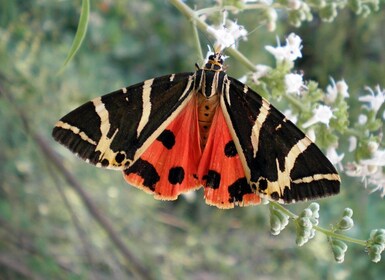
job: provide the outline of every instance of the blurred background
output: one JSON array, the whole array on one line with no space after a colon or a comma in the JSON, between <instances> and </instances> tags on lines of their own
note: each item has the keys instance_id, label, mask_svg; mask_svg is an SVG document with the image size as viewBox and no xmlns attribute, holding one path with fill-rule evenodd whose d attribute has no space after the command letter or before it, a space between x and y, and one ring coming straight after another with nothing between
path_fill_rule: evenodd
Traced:
<instances>
[{"instance_id":1,"label":"blurred background","mask_svg":"<svg viewBox=\"0 0 385 280\"><path fill-rule=\"evenodd\" d=\"M292 223L279 236L271 236L269 229L269 211L267 206L262 206L221 210L204 204L202 190L173 202L156 201L149 195L126 184L119 172L98 169L81 161L53 140L50 135L55 122L70 110L95 97L149 78L176 72L194 71L194 63L201 59L196 51L190 22L165 0L130 1L93 0L88 32L79 52L63 71L59 74L76 32L81 1L42 1L0 0L0 279L191 279L383 279L385 264L372 264L361 246L350 244L343 264L336 264L325 237L319 234L302 248L295 245L295 228ZM385 9L366 18L358 17L348 10L342 11L333 23L324 23L317 19L298 28L290 27L283 16L275 32L267 32L263 26L250 35L247 42L241 42L240 49L252 62L274 65L273 57L264 50L265 45L276 45L276 35L282 38L293 31L303 39L303 58L297 62L297 68L303 71L306 79L314 79L325 89L331 76L336 80L344 78L353 97L363 92L364 86L385 86ZM378 193L370 194L361 181L343 176L341 195L321 200L321 225L326 227L340 217L345 207L353 208L356 226L347 234L362 239L368 239L370 229L384 227L385 203ZM256 12L239 13L238 22L251 31L258 25ZM245 67L229 59L229 75L238 78L248 73ZM309 204L300 203L287 208L297 213ZM210 1L185 1L191 8L196 4L204 7ZM360 113L358 101L350 107ZM210 43L202 36L202 46Z\"/></svg>"}]
</instances>

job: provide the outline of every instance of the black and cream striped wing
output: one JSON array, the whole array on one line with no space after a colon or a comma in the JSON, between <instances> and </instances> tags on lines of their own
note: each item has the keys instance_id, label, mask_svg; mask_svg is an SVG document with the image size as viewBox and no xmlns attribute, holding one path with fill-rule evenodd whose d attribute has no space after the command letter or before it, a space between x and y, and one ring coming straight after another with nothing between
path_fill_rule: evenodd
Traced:
<instances>
[{"instance_id":1,"label":"black and cream striped wing","mask_svg":"<svg viewBox=\"0 0 385 280\"><path fill-rule=\"evenodd\" d=\"M52 134L54 139L88 162L96 165L114 169L125 169L133 163L159 135L183 108L191 98L194 86L194 73L179 73L147 80L143 82L108 94L94 99L74 110L59 120L54 127Z\"/></svg>"},{"instance_id":2,"label":"black and cream striped wing","mask_svg":"<svg viewBox=\"0 0 385 280\"><path fill-rule=\"evenodd\" d=\"M312 141L280 112L259 95L240 82L233 78L227 79L224 93L221 98L221 104L225 117L250 184L257 193L269 199L283 203L289 203L297 201L318 198L335 194L339 192L340 178L335 168Z\"/></svg>"}]
</instances>

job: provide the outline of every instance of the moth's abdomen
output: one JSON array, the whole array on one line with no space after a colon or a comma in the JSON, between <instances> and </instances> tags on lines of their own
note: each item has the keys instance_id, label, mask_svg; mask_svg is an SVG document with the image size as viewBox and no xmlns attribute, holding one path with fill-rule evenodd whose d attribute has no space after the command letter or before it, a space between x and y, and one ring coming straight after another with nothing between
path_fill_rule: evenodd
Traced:
<instances>
[{"instance_id":1,"label":"moth's abdomen","mask_svg":"<svg viewBox=\"0 0 385 280\"><path fill-rule=\"evenodd\" d=\"M212 124L213 118L218 107L219 103L219 95L215 95L208 99L201 94L198 94L198 120L199 126L200 144L202 152L203 150L206 145L210 129Z\"/></svg>"}]
</instances>

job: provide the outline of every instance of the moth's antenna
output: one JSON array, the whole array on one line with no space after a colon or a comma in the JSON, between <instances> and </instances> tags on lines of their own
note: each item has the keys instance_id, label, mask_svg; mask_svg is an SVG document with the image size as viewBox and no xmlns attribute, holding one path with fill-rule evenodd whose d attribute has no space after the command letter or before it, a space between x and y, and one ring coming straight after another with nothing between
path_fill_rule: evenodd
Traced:
<instances>
[{"instance_id":1,"label":"moth's antenna","mask_svg":"<svg viewBox=\"0 0 385 280\"><path fill-rule=\"evenodd\" d=\"M212 50L216 50L215 49L214 45L208 36L204 33L203 34L203 35L208 42L207 46L208 46L210 51Z\"/></svg>"},{"instance_id":2,"label":"moth's antenna","mask_svg":"<svg viewBox=\"0 0 385 280\"><path fill-rule=\"evenodd\" d=\"M242 38L248 36L253 33L264 25L265 24L261 24L257 26L249 32L244 36L241 36L234 41L234 43L233 43L229 46L225 47L223 50L224 53L225 49L230 48L238 44ZM242 27L239 27L243 29L243 25Z\"/></svg>"}]
</instances>

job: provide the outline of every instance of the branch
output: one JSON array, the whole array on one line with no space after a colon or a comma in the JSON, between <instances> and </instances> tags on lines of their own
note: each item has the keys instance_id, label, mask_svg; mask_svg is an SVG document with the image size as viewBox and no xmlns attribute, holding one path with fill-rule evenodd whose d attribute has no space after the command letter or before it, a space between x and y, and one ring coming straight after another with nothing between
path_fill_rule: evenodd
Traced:
<instances>
[{"instance_id":1,"label":"branch","mask_svg":"<svg viewBox=\"0 0 385 280\"><path fill-rule=\"evenodd\" d=\"M65 166L58 155L50 146L44 137L30 129L28 121L29 119L23 111L19 109L11 94L7 94L0 85L0 95L3 95L15 109L25 129L38 146L45 156L62 175L66 181L80 197L91 215L105 231L118 251L121 253L126 260L126 264L134 275L139 279L152 279L150 273L144 268L136 257L128 248L118 234L108 219L99 211L96 205L88 194L83 188L80 183Z\"/></svg>"}]
</instances>

